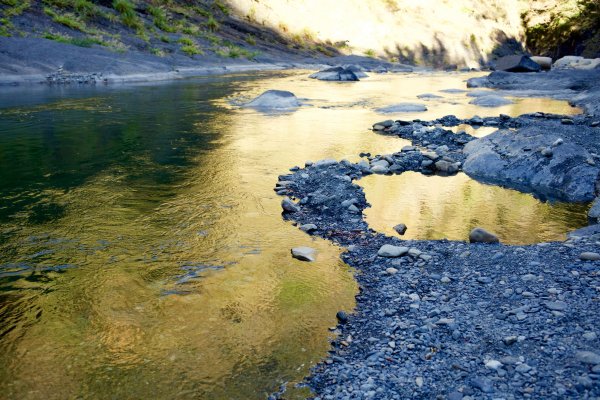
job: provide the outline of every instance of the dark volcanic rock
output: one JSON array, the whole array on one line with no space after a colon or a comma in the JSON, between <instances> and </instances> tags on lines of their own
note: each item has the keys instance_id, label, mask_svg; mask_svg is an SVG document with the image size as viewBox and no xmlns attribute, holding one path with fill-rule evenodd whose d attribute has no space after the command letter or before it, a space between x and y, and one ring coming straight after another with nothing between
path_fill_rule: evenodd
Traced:
<instances>
[{"instance_id":1,"label":"dark volcanic rock","mask_svg":"<svg viewBox=\"0 0 600 400\"><path fill-rule=\"evenodd\" d=\"M496 70L504 71L509 72L539 72L541 69L540 65L533 61L527 56L519 55L512 55L508 56L502 57L496 61Z\"/></svg>"}]
</instances>

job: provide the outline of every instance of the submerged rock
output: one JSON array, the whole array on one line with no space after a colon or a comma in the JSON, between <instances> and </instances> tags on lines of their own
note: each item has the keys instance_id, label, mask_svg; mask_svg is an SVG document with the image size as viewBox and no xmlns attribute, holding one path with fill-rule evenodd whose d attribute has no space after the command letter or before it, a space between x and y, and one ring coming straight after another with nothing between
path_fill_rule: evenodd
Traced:
<instances>
[{"instance_id":1,"label":"submerged rock","mask_svg":"<svg viewBox=\"0 0 600 400\"><path fill-rule=\"evenodd\" d=\"M315 260L315 256L316 250L312 248L308 247L295 247L297 248L292 248L291 251L292 257L297 259L301 261L304 261L311 262Z\"/></svg>"},{"instance_id":2,"label":"submerged rock","mask_svg":"<svg viewBox=\"0 0 600 400\"><path fill-rule=\"evenodd\" d=\"M501 96L491 94L493 95L488 95L477 97L468 103L471 104L486 107L497 107L510 104L514 102Z\"/></svg>"},{"instance_id":3,"label":"submerged rock","mask_svg":"<svg viewBox=\"0 0 600 400\"><path fill-rule=\"evenodd\" d=\"M528 56L518 55L513 55L509 56L502 57L496 61L495 69L497 70L509 72L537 72L541 70L540 65L533 61Z\"/></svg>"},{"instance_id":4,"label":"submerged rock","mask_svg":"<svg viewBox=\"0 0 600 400\"><path fill-rule=\"evenodd\" d=\"M395 226L394 225L394 229L399 235L403 235L406 233L407 229L407 225L402 223L399 224Z\"/></svg>"},{"instance_id":5,"label":"submerged rock","mask_svg":"<svg viewBox=\"0 0 600 400\"><path fill-rule=\"evenodd\" d=\"M243 105L242 107L268 110L272 110L293 109L301 106L300 102L292 92L279 90L267 90L255 99Z\"/></svg>"},{"instance_id":6,"label":"submerged rock","mask_svg":"<svg viewBox=\"0 0 600 400\"><path fill-rule=\"evenodd\" d=\"M324 70L311 74L309 78L321 80L326 81L359 81L359 79L355 73L352 70L339 66L336 67L328 68Z\"/></svg>"},{"instance_id":7,"label":"submerged rock","mask_svg":"<svg viewBox=\"0 0 600 400\"><path fill-rule=\"evenodd\" d=\"M411 103L400 103L398 104L392 105L384 107L378 108L374 111L385 114L389 113L412 112L424 112L428 110L426 106L421 104Z\"/></svg>"},{"instance_id":8,"label":"submerged rock","mask_svg":"<svg viewBox=\"0 0 600 400\"><path fill-rule=\"evenodd\" d=\"M483 228L477 227L472 230L469 235L469 241L472 243L499 243L498 237L492 233L487 231Z\"/></svg>"}]
</instances>

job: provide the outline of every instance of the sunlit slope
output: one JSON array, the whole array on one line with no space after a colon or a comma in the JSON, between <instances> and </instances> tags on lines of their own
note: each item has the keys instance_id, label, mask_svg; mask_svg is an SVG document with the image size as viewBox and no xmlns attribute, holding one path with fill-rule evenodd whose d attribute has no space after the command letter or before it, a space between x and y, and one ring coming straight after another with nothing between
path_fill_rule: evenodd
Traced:
<instances>
[{"instance_id":1,"label":"sunlit slope","mask_svg":"<svg viewBox=\"0 0 600 400\"><path fill-rule=\"evenodd\" d=\"M427 62L476 66L482 60L486 60L493 50L508 39L524 40L521 18L522 0L494 0L488 1L466 0L350 0L342 2L335 0L227 0L236 14L300 40L312 38L335 43L340 47L345 42L348 46L347 51L392 57L396 56L405 61Z\"/></svg>"}]
</instances>

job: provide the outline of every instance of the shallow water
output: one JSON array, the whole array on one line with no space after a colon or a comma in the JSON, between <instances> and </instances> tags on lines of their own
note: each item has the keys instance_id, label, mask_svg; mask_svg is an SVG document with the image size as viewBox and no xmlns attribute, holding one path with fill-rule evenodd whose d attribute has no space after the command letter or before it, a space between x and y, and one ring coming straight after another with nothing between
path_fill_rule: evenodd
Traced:
<instances>
[{"instance_id":1,"label":"shallow water","mask_svg":"<svg viewBox=\"0 0 600 400\"><path fill-rule=\"evenodd\" d=\"M375 108L404 101L418 102L417 95L431 91L445 97L426 102L429 112L391 116L395 118L435 118L451 113L464 117L543 111L561 113L577 112L563 101L519 99L516 104L493 109L468 105L469 96L439 92L448 88L462 88L470 74L377 75L357 84L326 83L307 79L305 71L207 78L161 84L88 88L69 87L3 88L0 99L0 391L5 398L40 399L89 398L263 398L283 382L301 380L328 349L329 326L335 325L335 312L353 307L356 288L350 269L339 261L340 248L302 233L280 217L280 199L272 190L279 175L309 159L342 158L357 160L359 152L388 153L400 150L408 142L372 133L368 128L377 120L390 118L373 112ZM232 102L255 96L268 89L291 90L312 105L290 113L270 115L231 106ZM290 258L290 248L305 245L319 249L316 263L303 263Z\"/></svg>"},{"instance_id":2,"label":"shallow water","mask_svg":"<svg viewBox=\"0 0 600 400\"><path fill-rule=\"evenodd\" d=\"M368 202L373 206L365 210L366 220L373 229L394 236L398 236L393 227L400 223L406 224L408 228L402 238L423 240L438 239L463 240L468 241L469 233L474 227L482 227L496 234L502 243L511 244L531 244L546 241L566 240L566 231L577 229L587 224L587 214L588 204L541 202L531 195L500 187L483 184L473 180L463 173L448 177L424 175L416 172L408 172L401 175L390 176L374 175L367 176L358 182L364 189Z\"/></svg>"}]
</instances>

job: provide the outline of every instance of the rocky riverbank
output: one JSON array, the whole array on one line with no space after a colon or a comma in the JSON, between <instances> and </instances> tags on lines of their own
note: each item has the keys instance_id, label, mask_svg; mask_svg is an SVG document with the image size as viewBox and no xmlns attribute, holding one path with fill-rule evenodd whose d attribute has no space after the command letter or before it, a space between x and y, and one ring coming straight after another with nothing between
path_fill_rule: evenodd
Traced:
<instances>
[{"instance_id":1,"label":"rocky riverbank","mask_svg":"<svg viewBox=\"0 0 600 400\"><path fill-rule=\"evenodd\" d=\"M452 174L462 170L479 179L525 190L545 198L559 198L575 201L590 201L599 193L598 142L600 131L597 116L596 86L585 77L586 90L564 83L574 77L566 73L560 83L573 101L586 109L588 114L570 118L539 113L515 118L503 116L462 120L452 116L433 121L383 121L373 127L380 133L411 139L412 145L395 154L373 156L366 154L361 162L325 160L292 168L292 174L281 176L275 190L284 197L284 217L311 235L321 236L348 249L341 258L356 269L360 289L354 314L339 313L338 335L326 360L315 368L306 383L314 390L317 399L488 398L594 398L600 395L600 272L600 236L597 224L575 232L566 241L524 246L441 241L405 241L370 230L361 213L368 205L362 188L354 181L373 173L394 174L413 171L429 174ZM498 127L499 131L480 140L463 132L456 134L445 127L463 124ZM543 75L547 80L552 74L501 74L504 83ZM497 73L478 81L493 88ZM550 82L544 87L550 94Z\"/></svg>"}]
</instances>

